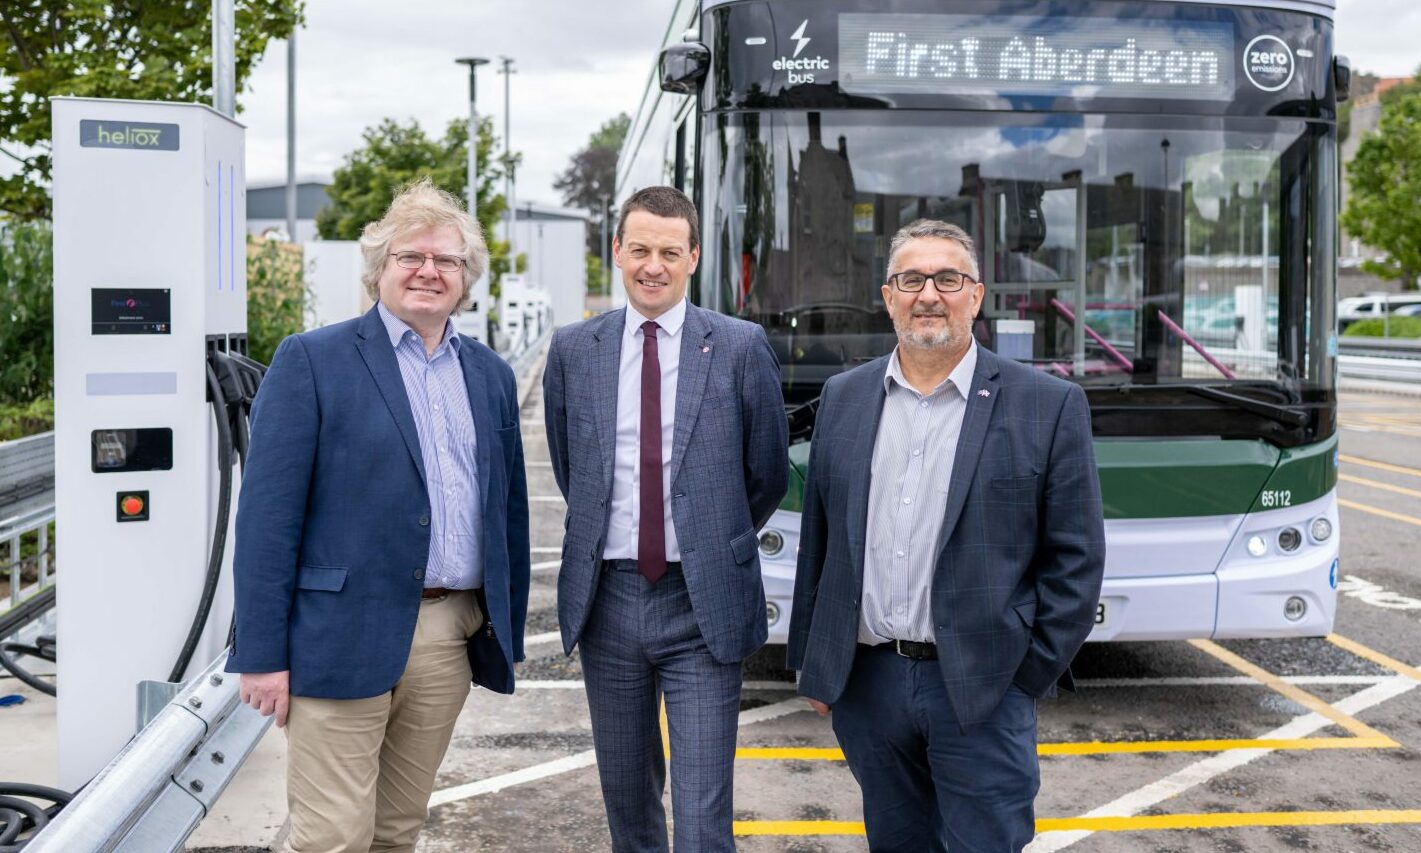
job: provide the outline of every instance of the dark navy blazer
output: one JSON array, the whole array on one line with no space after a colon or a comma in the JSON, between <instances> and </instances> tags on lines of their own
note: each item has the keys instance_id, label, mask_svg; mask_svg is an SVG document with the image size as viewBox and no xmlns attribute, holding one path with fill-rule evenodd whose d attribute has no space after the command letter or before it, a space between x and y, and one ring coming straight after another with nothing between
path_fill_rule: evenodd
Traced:
<instances>
[{"instance_id":1,"label":"dark navy blazer","mask_svg":"<svg viewBox=\"0 0 1421 853\"><path fill-rule=\"evenodd\" d=\"M950 478L931 590L935 638L948 696L958 720L965 725L987 719L1012 682L1036 698L1051 693L1058 682L1070 688L1069 663L1092 628L1103 575L1105 548L1101 499L1087 401L1080 387L980 349ZM831 705L842 695L854 659L860 611L872 454L885 398L886 356L828 380L818 409L808 469L788 651L788 666L801 671L799 692Z\"/></svg>"},{"instance_id":2,"label":"dark navy blazer","mask_svg":"<svg viewBox=\"0 0 1421 853\"><path fill-rule=\"evenodd\" d=\"M416 427L390 340L375 308L362 317L290 337L278 347L253 406L251 447L240 493L235 550L236 632L228 672L289 672L292 695L347 699L376 696L392 688L405 668L419 609L430 542L430 506ZM483 553L488 622L467 644L474 682L499 693L513 692L513 662L521 660L529 584L529 520L515 378L510 367L487 347L465 336L458 348L476 431L478 475L483 505Z\"/></svg>"}]
</instances>

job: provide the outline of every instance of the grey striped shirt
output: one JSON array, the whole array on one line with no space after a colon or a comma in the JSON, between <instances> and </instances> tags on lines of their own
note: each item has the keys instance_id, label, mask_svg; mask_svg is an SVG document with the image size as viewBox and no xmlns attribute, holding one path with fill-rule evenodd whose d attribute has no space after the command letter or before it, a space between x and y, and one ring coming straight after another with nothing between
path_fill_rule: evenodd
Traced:
<instances>
[{"instance_id":1,"label":"grey striped shirt","mask_svg":"<svg viewBox=\"0 0 1421 853\"><path fill-rule=\"evenodd\" d=\"M934 642L931 600L933 565L945 512L950 478L977 359L977 345L974 341L958 366L930 394L922 395L903 378L897 348L890 358L884 379L886 396L873 450L866 536L862 601L858 637L860 643L877 644L891 640Z\"/></svg>"},{"instance_id":2,"label":"grey striped shirt","mask_svg":"<svg viewBox=\"0 0 1421 853\"><path fill-rule=\"evenodd\" d=\"M482 542L482 504L477 473L477 441L467 388L459 358L460 338L447 320L443 339L433 354L428 356L420 336L381 303L377 307L393 347L417 430L431 512L431 542L423 586L430 588L470 589L483 586Z\"/></svg>"}]
</instances>

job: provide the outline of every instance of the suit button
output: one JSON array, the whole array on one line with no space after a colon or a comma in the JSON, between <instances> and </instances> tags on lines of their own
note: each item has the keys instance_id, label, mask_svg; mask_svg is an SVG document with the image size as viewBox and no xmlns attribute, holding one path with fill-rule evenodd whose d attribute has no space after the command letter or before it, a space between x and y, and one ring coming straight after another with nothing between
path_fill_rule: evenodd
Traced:
<instances>
[{"instance_id":1,"label":"suit button","mask_svg":"<svg viewBox=\"0 0 1421 853\"><path fill-rule=\"evenodd\" d=\"M413 575L414 579L418 580L422 580L425 575L425 570L422 568L414 570Z\"/></svg>"},{"instance_id":2,"label":"suit button","mask_svg":"<svg viewBox=\"0 0 1421 853\"><path fill-rule=\"evenodd\" d=\"M422 516L419 520L419 525L423 527L429 526L430 522L430 517L426 515L427 516Z\"/></svg>"}]
</instances>

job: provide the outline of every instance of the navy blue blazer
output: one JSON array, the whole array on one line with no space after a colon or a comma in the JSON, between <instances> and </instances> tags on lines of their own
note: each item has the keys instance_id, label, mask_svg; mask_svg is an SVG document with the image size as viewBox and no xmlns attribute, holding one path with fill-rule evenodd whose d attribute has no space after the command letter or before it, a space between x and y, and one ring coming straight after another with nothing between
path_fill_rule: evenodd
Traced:
<instances>
[{"instance_id":1,"label":"navy blue blazer","mask_svg":"<svg viewBox=\"0 0 1421 853\"><path fill-rule=\"evenodd\" d=\"M681 336L670 471L672 519L680 547L682 567L697 624L712 656L722 664L740 661L764 643L767 637L766 606L760 569L757 533L781 502L788 485L787 427L777 361L760 326L688 304ZM543 379L545 417L553 474L568 503L557 595L564 651L570 653L580 636L594 602L611 509L619 368L626 313L622 308L560 329L554 334Z\"/></svg>"},{"instance_id":2,"label":"navy blue blazer","mask_svg":"<svg viewBox=\"0 0 1421 853\"><path fill-rule=\"evenodd\" d=\"M1071 688L1070 662L1092 628L1103 576L1105 551L1103 515L1087 401L1081 387L980 349L956 452L931 588L934 632L947 693L958 720L965 725L987 719L1012 682L1034 697L1049 695L1058 683ZM788 650L788 666L801 672L799 692L831 705L842 695L854 659L860 611L872 454L885 398L886 356L829 379L821 397L809 459Z\"/></svg>"},{"instance_id":3,"label":"navy blue blazer","mask_svg":"<svg viewBox=\"0 0 1421 853\"><path fill-rule=\"evenodd\" d=\"M362 317L290 337L279 346L253 405L251 446L240 494L235 543L236 630L228 672L289 672L292 695L349 699L378 695L391 689L405 669L419 608L430 541L430 507L417 431L393 348L375 308ZM503 694L514 691L513 662L521 660L529 584L529 519L515 377L510 367L486 346L464 336L459 351L476 432L478 474L483 506L483 564L488 623L467 642L474 683Z\"/></svg>"}]
</instances>

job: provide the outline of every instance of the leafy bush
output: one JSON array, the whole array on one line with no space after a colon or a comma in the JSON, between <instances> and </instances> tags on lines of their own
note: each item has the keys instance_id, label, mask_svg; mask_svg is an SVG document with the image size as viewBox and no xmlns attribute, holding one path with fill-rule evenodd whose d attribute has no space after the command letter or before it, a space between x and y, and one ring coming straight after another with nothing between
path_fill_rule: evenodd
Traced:
<instances>
[{"instance_id":1,"label":"leafy bush","mask_svg":"<svg viewBox=\"0 0 1421 853\"><path fill-rule=\"evenodd\" d=\"M0 223L0 406L25 406L38 399L51 396L53 391L53 273L52 234L47 223Z\"/></svg>"},{"instance_id":2,"label":"leafy bush","mask_svg":"<svg viewBox=\"0 0 1421 853\"><path fill-rule=\"evenodd\" d=\"M1345 337L1382 337L1389 332L1389 336L1395 338L1421 338L1421 317L1411 316L1394 316L1385 321L1380 318L1371 318L1357 321L1347 326L1344 332Z\"/></svg>"},{"instance_id":3,"label":"leafy bush","mask_svg":"<svg viewBox=\"0 0 1421 853\"><path fill-rule=\"evenodd\" d=\"M303 262L304 254L299 245L278 241L249 237L247 273L247 320L250 357L268 365L276 347L283 339L304 329L305 310L308 304Z\"/></svg>"},{"instance_id":4,"label":"leafy bush","mask_svg":"<svg viewBox=\"0 0 1421 853\"><path fill-rule=\"evenodd\" d=\"M52 398L42 398L27 404L0 404L0 441L7 441L52 430L54 426L54 402Z\"/></svg>"}]
</instances>

